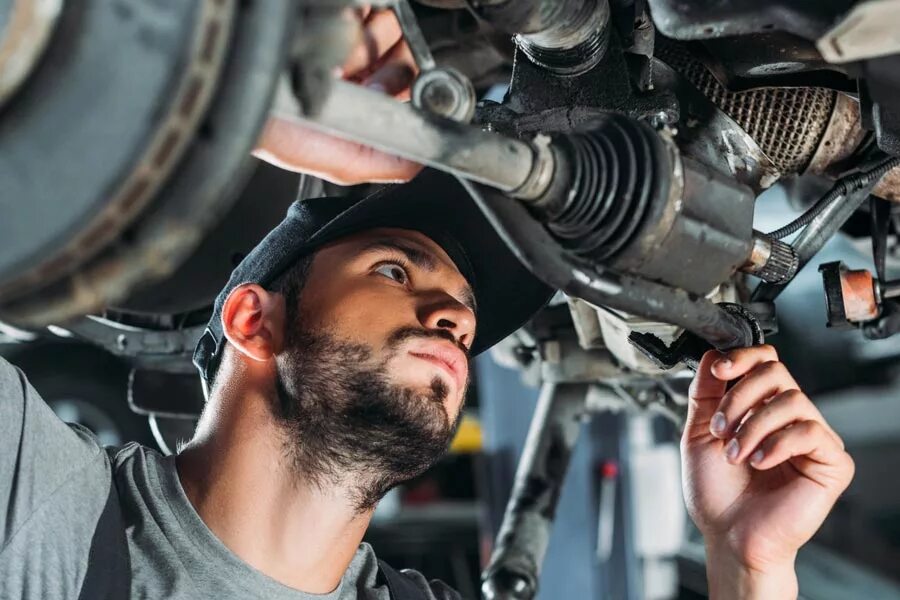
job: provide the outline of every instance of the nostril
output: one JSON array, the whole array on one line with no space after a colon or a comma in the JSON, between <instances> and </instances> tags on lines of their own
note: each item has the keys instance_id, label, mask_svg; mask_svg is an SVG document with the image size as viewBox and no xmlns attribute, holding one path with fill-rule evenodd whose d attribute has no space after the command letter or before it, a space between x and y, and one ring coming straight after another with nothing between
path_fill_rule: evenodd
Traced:
<instances>
[{"instance_id":1,"label":"nostril","mask_svg":"<svg viewBox=\"0 0 900 600\"><path fill-rule=\"evenodd\" d=\"M440 328L454 328L455 324L451 321L447 319L443 318L442 318L438 320L437 325Z\"/></svg>"}]
</instances>

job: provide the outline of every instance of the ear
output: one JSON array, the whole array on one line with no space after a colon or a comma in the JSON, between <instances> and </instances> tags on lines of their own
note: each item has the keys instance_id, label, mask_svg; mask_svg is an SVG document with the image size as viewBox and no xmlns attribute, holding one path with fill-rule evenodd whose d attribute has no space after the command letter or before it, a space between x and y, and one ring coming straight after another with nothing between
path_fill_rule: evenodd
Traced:
<instances>
[{"instance_id":1,"label":"ear","mask_svg":"<svg viewBox=\"0 0 900 600\"><path fill-rule=\"evenodd\" d=\"M229 342L243 355L254 360L263 362L270 359L281 350L283 343L283 335L285 320L285 306L283 296L266 290L257 284L243 284L231 291L224 304L222 314L222 324L224 333Z\"/></svg>"}]
</instances>

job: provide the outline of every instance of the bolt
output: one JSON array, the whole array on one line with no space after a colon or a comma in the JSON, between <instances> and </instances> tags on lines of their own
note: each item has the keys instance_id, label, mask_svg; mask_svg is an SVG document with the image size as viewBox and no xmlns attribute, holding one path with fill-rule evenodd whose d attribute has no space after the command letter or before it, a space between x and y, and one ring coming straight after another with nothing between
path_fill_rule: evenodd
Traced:
<instances>
[{"instance_id":1,"label":"bolt","mask_svg":"<svg viewBox=\"0 0 900 600\"><path fill-rule=\"evenodd\" d=\"M443 116L449 116L455 111L459 101L458 96L452 85L449 85L447 81L441 80L432 80L426 85L421 96L423 107L430 112Z\"/></svg>"}]
</instances>

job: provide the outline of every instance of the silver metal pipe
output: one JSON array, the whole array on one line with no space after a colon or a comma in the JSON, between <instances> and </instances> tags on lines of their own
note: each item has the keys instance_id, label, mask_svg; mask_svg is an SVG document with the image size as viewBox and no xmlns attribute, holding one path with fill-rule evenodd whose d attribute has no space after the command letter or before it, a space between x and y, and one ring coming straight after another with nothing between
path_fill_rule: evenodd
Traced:
<instances>
[{"instance_id":1,"label":"silver metal pipe","mask_svg":"<svg viewBox=\"0 0 900 600\"><path fill-rule=\"evenodd\" d=\"M310 127L338 137L357 142L507 192L513 192L527 183L537 162L538 154L528 142L429 115L418 110L408 103L401 103L386 95L351 83L336 81L318 113L305 115L276 109L277 116L295 119Z\"/></svg>"},{"instance_id":2,"label":"silver metal pipe","mask_svg":"<svg viewBox=\"0 0 900 600\"><path fill-rule=\"evenodd\" d=\"M544 384L535 410L517 469L513 488L498 536L492 559L483 576L482 596L486 600L527 600L533 598L537 591L539 573L549 541L555 511L570 459L579 435L586 406L588 384L548 383Z\"/></svg>"}]
</instances>

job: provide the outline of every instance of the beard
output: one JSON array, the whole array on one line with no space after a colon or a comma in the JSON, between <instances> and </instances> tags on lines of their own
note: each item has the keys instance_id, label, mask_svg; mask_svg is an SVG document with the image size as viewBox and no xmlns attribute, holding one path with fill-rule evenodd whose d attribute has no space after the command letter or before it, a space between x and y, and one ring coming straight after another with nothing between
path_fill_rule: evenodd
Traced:
<instances>
[{"instance_id":1,"label":"beard","mask_svg":"<svg viewBox=\"0 0 900 600\"><path fill-rule=\"evenodd\" d=\"M387 340L385 358L379 362L374 359L374 352L368 345L342 340L324 331L309 331L295 325L289 328L284 352L278 356L276 382L277 400L276 415L284 433L284 452L289 466L299 478L320 487L339 486L347 489L356 509L361 512L372 509L391 488L424 472L446 453L458 426L462 411L451 422L444 405L450 390L443 380L436 376L425 389L398 385L388 379L388 363L401 352L402 341L418 337L455 340L450 332L405 328L395 331Z\"/></svg>"}]
</instances>

